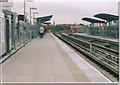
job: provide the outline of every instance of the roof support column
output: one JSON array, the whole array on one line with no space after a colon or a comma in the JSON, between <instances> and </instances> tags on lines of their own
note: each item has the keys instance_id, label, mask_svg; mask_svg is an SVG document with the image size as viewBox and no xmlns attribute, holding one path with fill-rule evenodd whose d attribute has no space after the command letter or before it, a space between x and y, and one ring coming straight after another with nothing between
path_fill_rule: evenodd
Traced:
<instances>
[{"instance_id":1,"label":"roof support column","mask_svg":"<svg viewBox=\"0 0 120 85\"><path fill-rule=\"evenodd\" d=\"M110 25L110 20L109 22L109 27Z\"/></svg>"}]
</instances>

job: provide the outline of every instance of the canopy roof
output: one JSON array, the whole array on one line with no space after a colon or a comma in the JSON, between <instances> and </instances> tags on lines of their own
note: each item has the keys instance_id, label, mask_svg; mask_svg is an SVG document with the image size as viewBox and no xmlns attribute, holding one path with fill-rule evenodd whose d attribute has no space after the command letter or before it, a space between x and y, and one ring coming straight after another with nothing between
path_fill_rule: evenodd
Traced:
<instances>
[{"instance_id":1,"label":"canopy roof","mask_svg":"<svg viewBox=\"0 0 120 85\"><path fill-rule=\"evenodd\" d=\"M49 16L39 17L37 18L37 22L41 22L41 23L51 20L51 19L53 15L51 15Z\"/></svg>"},{"instance_id":2,"label":"canopy roof","mask_svg":"<svg viewBox=\"0 0 120 85\"><path fill-rule=\"evenodd\" d=\"M87 21L93 23L105 23L105 21L103 21L95 19L84 17L86 18L82 18L82 20Z\"/></svg>"},{"instance_id":3,"label":"canopy roof","mask_svg":"<svg viewBox=\"0 0 120 85\"><path fill-rule=\"evenodd\" d=\"M109 14L102 13L94 15L94 17L100 18L108 21L119 20L119 17L115 15Z\"/></svg>"},{"instance_id":4,"label":"canopy roof","mask_svg":"<svg viewBox=\"0 0 120 85\"><path fill-rule=\"evenodd\" d=\"M11 15L13 14L14 13L8 10L3 10L3 13L10 15Z\"/></svg>"}]
</instances>

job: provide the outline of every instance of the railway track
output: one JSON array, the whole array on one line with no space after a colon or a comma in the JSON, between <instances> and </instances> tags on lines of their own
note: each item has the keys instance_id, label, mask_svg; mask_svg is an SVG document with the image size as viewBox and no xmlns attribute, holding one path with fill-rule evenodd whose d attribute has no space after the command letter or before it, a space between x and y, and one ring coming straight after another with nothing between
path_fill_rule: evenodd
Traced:
<instances>
[{"instance_id":1,"label":"railway track","mask_svg":"<svg viewBox=\"0 0 120 85\"><path fill-rule=\"evenodd\" d=\"M71 46L77 50L82 53L95 62L103 67L111 73L113 73L111 74L117 77L119 76L119 52L115 50L107 48L103 46L96 44L84 41L85 40L81 40L71 36L66 35L68 34L60 33L54 33L55 37L56 36Z\"/></svg>"}]
</instances>

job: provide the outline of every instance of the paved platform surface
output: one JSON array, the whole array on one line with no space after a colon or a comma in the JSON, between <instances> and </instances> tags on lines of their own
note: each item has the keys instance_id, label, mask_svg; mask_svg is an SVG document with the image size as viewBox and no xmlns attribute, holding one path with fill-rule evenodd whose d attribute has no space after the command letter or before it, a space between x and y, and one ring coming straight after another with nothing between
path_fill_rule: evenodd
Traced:
<instances>
[{"instance_id":1,"label":"paved platform surface","mask_svg":"<svg viewBox=\"0 0 120 85\"><path fill-rule=\"evenodd\" d=\"M2 64L2 81L5 82L111 82L110 80L103 75L88 63L84 60L77 54L65 44L52 34L46 34L43 39L39 39L41 38L34 39L24 47L21 49Z\"/></svg>"}]
</instances>

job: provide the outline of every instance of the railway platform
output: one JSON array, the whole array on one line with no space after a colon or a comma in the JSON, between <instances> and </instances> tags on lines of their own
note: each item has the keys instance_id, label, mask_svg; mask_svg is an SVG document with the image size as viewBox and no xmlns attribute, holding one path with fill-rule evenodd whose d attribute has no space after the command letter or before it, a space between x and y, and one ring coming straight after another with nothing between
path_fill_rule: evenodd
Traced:
<instances>
[{"instance_id":1,"label":"railway platform","mask_svg":"<svg viewBox=\"0 0 120 85\"><path fill-rule=\"evenodd\" d=\"M76 38L84 40L90 42L95 43L108 48L119 51L119 40L120 39L116 38L117 39L108 37L99 36L91 35L84 33L71 33L70 35L74 36Z\"/></svg>"},{"instance_id":2,"label":"railway platform","mask_svg":"<svg viewBox=\"0 0 120 85\"><path fill-rule=\"evenodd\" d=\"M2 79L3 83L6 82L113 82L110 80L101 73L87 62L80 56L76 53L68 46L51 33L47 33L44 37L43 39L39 38L34 39L23 47L17 52L9 58L3 63L2 64Z\"/></svg>"},{"instance_id":3,"label":"railway platform","mask_svg":"<svg viewBox=\"0 0 120 85\"><path fill-rule=\"evenodd\" d=\"M74 33L74 34L82 36L84 36L88 37L89 36L90 38L94 38L98 39L105 40L113 42L119 42L119 39L111 38L107 37L99 36L90 35L83 33Z\"/></svg>"}]
</instances>

